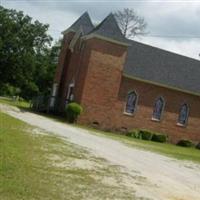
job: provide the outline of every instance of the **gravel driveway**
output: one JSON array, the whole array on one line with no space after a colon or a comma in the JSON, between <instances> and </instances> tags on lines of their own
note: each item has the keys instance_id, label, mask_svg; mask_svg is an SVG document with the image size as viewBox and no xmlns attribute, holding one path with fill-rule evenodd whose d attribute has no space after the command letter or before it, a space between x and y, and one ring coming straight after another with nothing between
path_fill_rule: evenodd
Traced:
<instances>
[{"instance_id":1,"label":"gravel driveway","mask_svg":"<svg viewBox=\"0 0 200 200\"><path fill-rule=\"evenodd\" d=\"M134 184L134 188L138 197L144 197L139 199L168 200L200 200L200 165L191 163L192 162L181 161L163 156L156 153L140 150L136 148L129 147L122 143L108 138L97 136L86 130L70 126L30 112L23 112L16 108L0 104L0 110L1 110L16 118L43 129L61 136L73 143L81 146L87 148L90 152L96 156L104 158L115 165L119 165L123 171L136 178L137 182L133 183L127 180L127 184Z\"/></svg>"}]
</instances>

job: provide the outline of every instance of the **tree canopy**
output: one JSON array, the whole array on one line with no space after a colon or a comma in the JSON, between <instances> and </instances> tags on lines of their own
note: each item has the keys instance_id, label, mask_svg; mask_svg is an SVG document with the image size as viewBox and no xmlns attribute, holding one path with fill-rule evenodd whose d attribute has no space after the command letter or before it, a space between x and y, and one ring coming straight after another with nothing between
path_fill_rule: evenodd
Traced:
<instances>
[{"instance_id":1,"label":"tree canopy","mask_svg":"<svg viewBox=\"0 0 200 200\"><path fill-rule=\"evenodd\" d=\"M1 6L0 7L0 93L1 95L9 91L14 91L19 94L25 98L30 98L41 93L45 93L49 91L52 85L53 77L56 64L55 61L58 55L59 48L56 46L51 47L52 40L51 36L47 33L49 25L40 23L39 21L33 21L32 18L27 15L24 15L22 11L18 11L11 9L7 9Z\"/></svg>"}]
</instances>

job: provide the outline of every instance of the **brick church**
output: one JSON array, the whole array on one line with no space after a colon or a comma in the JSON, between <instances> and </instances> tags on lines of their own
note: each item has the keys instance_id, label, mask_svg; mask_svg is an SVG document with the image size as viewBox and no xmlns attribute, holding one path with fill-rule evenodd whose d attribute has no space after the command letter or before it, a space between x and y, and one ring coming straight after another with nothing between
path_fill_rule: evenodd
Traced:
<instances>
[{"instance_id":1,"label":"brick church","mask_svg":"<svg viewBox=\"0 0 200 200\"><path fill-rule=\"evenodd\" d=\"M173 53L132 40L126 39L122 34L113 15L108 15L96 28L91 21L87 11L73 24L69 28L63 32L63 39L58 66L56 71L50 104L52 108L56 106L59 111L63 111L68 102L74 101L82 105L84 111L78 119L79 123L98 126L103 129L116 131L133 129L135 128L146 129L168 135L170 142L176 143L179 139L188 139L196 142L200 142L200 61Z\"/></svg>"}]
</instances>

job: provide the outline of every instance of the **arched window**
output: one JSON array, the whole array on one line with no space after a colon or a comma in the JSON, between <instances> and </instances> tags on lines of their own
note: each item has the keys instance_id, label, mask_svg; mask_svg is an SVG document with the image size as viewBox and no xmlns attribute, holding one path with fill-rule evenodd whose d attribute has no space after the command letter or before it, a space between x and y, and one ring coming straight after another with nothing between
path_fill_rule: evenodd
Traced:
<instances>
[{"instance_id":1,"label":"arched window","mask_svg":"<svg viewBox=\"0 0 200 200\"><path fill-rule=\"evenodd\" d=\"M75 87L74 79L68 86L67 95L67 99L66 97L67 103L68 103L73 101L74 99L74 85Z\"/></svg>"},{"instance_id":2,"label":"arched window","mask_svg":"<svg viewBox=\"0 0 200 200\"><path fill-rule=\"evenodd\" d=\"M183 104L180 109L179 114L178 123L179 125L183 125L183 126L187 124L189 112L189 108L187 104Z\"/></svg>"},{"instance_id":3,"label":"arched window","mask_svg":"<svg viewBox=\"0 0 200 200\"><path fill-rule=\"evenodd\" d=\"M164 109L164 103L165 105L164 98L160 97L156 100L156 101L154 106L152 119L157 120L159 121L161 118L162 113Z\"/></svg>"},{"instance_id":4,"label":"arched window","mask_svg":"<svg viewBox=\"0 0 200 200\"><path fill-rule=\"evenodd\" d=\"M137 99L138 97L135 91L131 91L133 92L129 92L127 98L126 106L125 111L127 113L132 114L134 113L136 109Z\"/></svg>"}]
</instances>

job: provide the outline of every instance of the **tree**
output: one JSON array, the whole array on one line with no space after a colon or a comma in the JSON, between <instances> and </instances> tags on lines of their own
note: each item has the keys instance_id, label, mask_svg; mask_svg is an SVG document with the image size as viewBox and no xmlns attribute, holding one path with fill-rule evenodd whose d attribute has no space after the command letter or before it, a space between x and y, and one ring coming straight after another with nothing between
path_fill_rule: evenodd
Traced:
<instances>
[{"instance_id":1,"label":"tree","mask_svg":"<svg viewBox=\"0 0 200 200\"><path fill-rule=\"evenodd\" d=\"M36 65L36 68L34 76L35 78L34 77L35 82L39 89L39 93L43 95L49 95L52 88L54 75L55 73L56 66L58 62L58 58L61 47L61 43L60 40L58 41L56 41L54 45L50 48L46 49L44 55L40 55L37 59L38 61Z\"/></svg>"},{"instance_id":2,"label":"tree","mask_svg":"<svg viewBox=\"0 0 200 200\"><path fill-rule=\"evenodd\" d=\"M50 86L50 80L52 78L56 65L54 61L56 52L54 47L51 48L51 44L52 40L51 36L47 33L49 25L40 23L39 21L33 21L31 17L23 14L23 12L5 8L0 5L0 93L2 93L2 88L12 87L20 89L21 95L25 98L30 98L34 96L47 90ZM11 91L15 91L13 88Z\"/></svg>"},{"instance_id":3,"label":"tree","mask_svg":"<svg viewBox=\"0 0 200 200\"><path fill-rule=\"evenodd\" d=\"M137 35L142 35L146 34L145 30L147 26L147 24L144 19L143 17L137 15L137 14L133 9L125 8L124 10L120 11L120 10L114 13L114 15L122 32L123 35L128 38L133 37L134 37Z\"/></svg>"}]
</instances>

